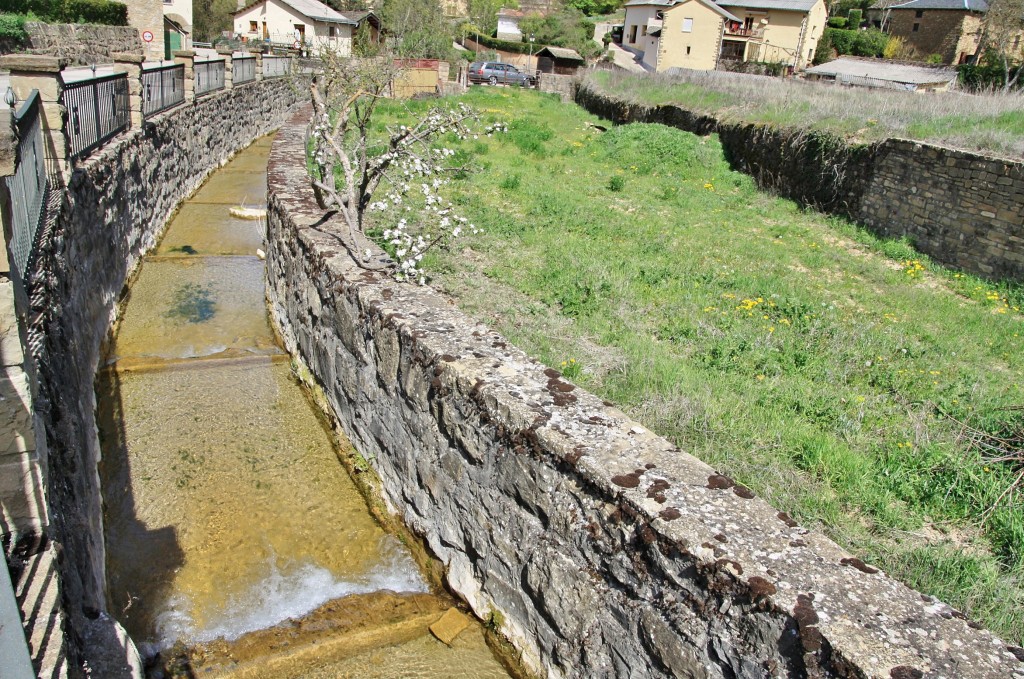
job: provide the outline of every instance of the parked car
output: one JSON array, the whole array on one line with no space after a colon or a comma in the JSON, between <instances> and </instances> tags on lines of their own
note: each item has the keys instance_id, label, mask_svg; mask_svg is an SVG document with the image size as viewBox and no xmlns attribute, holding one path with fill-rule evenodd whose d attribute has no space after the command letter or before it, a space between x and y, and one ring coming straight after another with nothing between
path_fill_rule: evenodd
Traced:
<instances>
[{"instance_id":1,"label":"parked car","mask_svg":"<svg viewBox=\"0 0 1024 679\"><path fill-rule=\"evenodd\" d=\"M475 62L470 64L468 78L471 83L488 83L492 85L505 84L524 86L531 86L535 83L533 77L510 64L499 62Z\"/></svg>"}]
</instances>

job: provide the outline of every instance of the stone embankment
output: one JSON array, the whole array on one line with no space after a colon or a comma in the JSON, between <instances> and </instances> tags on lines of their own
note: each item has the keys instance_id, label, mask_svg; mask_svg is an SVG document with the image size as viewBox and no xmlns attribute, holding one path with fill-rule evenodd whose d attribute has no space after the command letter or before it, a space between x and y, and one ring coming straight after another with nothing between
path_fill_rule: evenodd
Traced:
<instances>
[{"instance_id":1,"label":"stone embankment","mask_svg":"<svg viewBox=\"0 0 1024 679\"><path fill-rule=\"evenodd\" d=\"M378 473L386 499L447 566L449 585L520 648L525 664L546 677L636 676L733 677L1024 678L1024 650L1011 647L943 603L909 589L776 510L755 495L540 364L496 334L466 317L439 293L358 268L338 239L344 228L340 220L317 209L303 169L302 114L279 132L270 158L267 277L271 312L291 353L317 377L339 425Z\"/></svg>"},{"instance_id":2,"label":"stone embankment","mask_svg":"<svg viewBox=\"0 0 1024 679\"><path fill-rule=\"evenodd\" d=\"M50 514L49 539L57 547L61 594L69 627L62 659L70 668L79 668L88 657L81 639L93 621L109 621L105 614L103 513L98 471L100 460L94 384L103 344L118 313L118 304L127 282L145 252L154 246L171 212L214 170L240 149L280 126L301 94L287 78L252 83L194 100L148 120L144 126L125 133L73 169L39 250L30 288L37 306L30 311L38 320L28 339L34 355L39 387L37 409L45 430L49 475L46 491ZM65 639L59 631L48 630L47 642L58 648ZM49 575L26 570L26 578Z\"/></svg>"},{"instance_id":3,"label":"stone embankment","mask_svg":"<svg viewBox=\"0 0 1024 679\"><path fill-rule=\"evenodd\" d=\"M702 135L718 133L726 156L733 168L753 176L761 187L810 206L847 217L886 238L908 237L916 248L938 262L992 279L1024 280L1024 162L998 158L906 140L892 139L869 145L853 145L825 133L776 128L757 124L726 123L677 105L643 106L616 100L583 86L576 91L576 102L593 113L617 123L642 122L664 124Z\"/></svg>"}]
</instances>

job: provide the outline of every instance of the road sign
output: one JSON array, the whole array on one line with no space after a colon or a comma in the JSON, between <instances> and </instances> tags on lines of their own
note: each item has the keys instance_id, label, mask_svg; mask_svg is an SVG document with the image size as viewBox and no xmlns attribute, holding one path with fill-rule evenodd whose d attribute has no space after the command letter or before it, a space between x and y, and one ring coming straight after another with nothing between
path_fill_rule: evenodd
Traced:
<instances>
[{"instance_id":1,"label":"road sign","mask_svg":"<svg viewBox=\"0 0 1024 679\"><path fill-rule=\"evenodd\" d=\"M293 47L295 49L299 49L300 47L300 41L296 40L295 42L294 40Z\"/></svg>"},{"instance_id":2,"label":"road sign","mask_svg":"<svg viewBox=\"0 0 1024 679\"><path fill-rule=\"evenodd\" d=\"M148 43L153 41L154 37L153 33L147 30L142 33L142 39Z\"/></svg>"}]
</instances>

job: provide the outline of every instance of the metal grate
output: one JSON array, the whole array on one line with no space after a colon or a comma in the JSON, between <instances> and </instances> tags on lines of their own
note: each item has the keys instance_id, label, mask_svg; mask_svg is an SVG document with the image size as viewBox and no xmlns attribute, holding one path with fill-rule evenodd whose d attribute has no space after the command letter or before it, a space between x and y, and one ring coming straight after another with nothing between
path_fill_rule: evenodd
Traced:
<instances>
[{"instance_id":1,"label":"metal grate","mask_svg":"<svg viewBox=\"0 0 1024 679\"><path fill-rule=\"evenodd\" d=\"M17 138L17 168L14 175L6 179L12 205L12 235L10 249L12 256L12 274L19 283L23 282L34 247L42 218L47 186L47 179L41 116L41 106L38 90L34 91L15 114L14 127Z\"/></svg>"},{"instance_id":2,"label":"metal grate","mask_svg":"<svg viewBox=\"0 0 1024 679\"><path fill-rule=\"evenodd\" d=\"M60 100L67 112L67 135L72 159L85 156L117 134L130 126L129 97L127 74L122 73L65 84Z\"/></svg>"},{"instance_id":3,"label":"metal grate","mask_svg":"<svg viewBox=\"0 0 1024 679\"><path fill-rule=\"evenodd\" d=\"M150 116L183 102L184 98L184 64L172 65L143 70L141 74L142 96L142 108L144 116Z\"/></svg>"},{"instance_id":4,"label":"metal grate","mask_svg":"<svg viewBox=\"0 0 1024 679\"><path fill-rule=\"evenodd\" d=\"M195 83L195 96L199 96L213 92L224 88L225 84L225 61L222 59L194 63Z\"/></svg>"},{"instance_id":5,"label":"metal grate","mask_svg":"<svg viewBox=\"0 0 1024 679\"><path fill-rule=\"evenodd\" d=\"M291 57L285 57L263 56L263 77L266 78L280 77L288 74L290 70Z\"/></svg>"},{"instance_id":6,"label":"metal grate","mask_svg":"<svg viewBox=\"0 0 1024 679\"><path fill-rule=\"evenodd\" d=\"M237 57L232 60L232 75L233 85L254 81L256 77L256 59L253 55L249 57Z\"/></svg>"}]
</instances>

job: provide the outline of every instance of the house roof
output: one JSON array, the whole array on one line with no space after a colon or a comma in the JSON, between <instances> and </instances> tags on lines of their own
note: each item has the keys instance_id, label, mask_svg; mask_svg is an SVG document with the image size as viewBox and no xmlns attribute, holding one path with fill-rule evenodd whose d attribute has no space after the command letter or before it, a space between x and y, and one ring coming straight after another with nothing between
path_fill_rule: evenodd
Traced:
<instances>
[{"instance_id":1,"label":"house roof","mask_svg":"<svg viewBox=\"0 0 1024 679\"><path fill-rule=\"evenodd\" d=\"M708 0L699 0L704 4L728 19L734 21L740 20L727 10L728 7L738 7L748 9L785 10L807 12L820 0L729 0L718 3ZM624 6L648 6L671 7L682 3L687 0L630 0ZM984 0L970 0L975 2Z\"/></svg>"},{"instance_id":2,"label":"house roof","mask_svg":"<svg viewBox=\"0 0 1024 679\"><path fill-rule=\"evenodd\" d=\"M341 24L357 25L358 21L353 20L348 17L317 0L277 0L307 17L316 21ZM232 13L236 15L266 0L260 0Z\"/></svg>"},{"instance_id":3,"label":"house roof","mask_svg":"<svg viewBox=\"0 0 1024 679\"><path fill-rule=\"evenodd\" d=\"M749 9L758 9L784 11L788 11L809 12L819 0L728 0L720 3L725 8L734 7Z\"/></svg>"},{"instance_id":4,"label":"house roof","mask_svg":"<svg viewBox=\"0 0 1024 679\"><path fill-rule=\"evenodd\" d=\"M922 65L867 58L843 56L829 62L807 69L806 73L810 75L821 75L834 76L838 79L862 77L892 82L918 85L942 83L948 83L956 77L956 71L951 68L926 66Z\"/></svg>"},{"instance_id":5,"label":"house roof","mask_svg":"<svg viewBox=\"0 0 1024 679\"><path fill-rule=\"evenodd\" d=\"M545 53L549 54L552 58L585 62L585 59L574 50L567 48L546 46L537 52L538 55Z\"/></svg>"},{"instance_id":6,"label":"house roof","mask_svg":"<svg viewBox=\"0 0 1024 679\"><path fill-rule=\"evenodd\" d=\"M887 8L891 10L902 9L925 10L958 10L963 11L986 12L988 9L988 3L984 0L910 0L912 1L899 4L891 5Z\"/></svg>"},{"instance_id":7,"label":"house roof","mask_svg":"<svg viewBox=\"0 0 1024 679\"><path fill-rule=\"evenodd\" d=\"M370 19L371 23L379 23L378 17L371 10L344 10L342 11L338 11L339 14L357 24L361 23L363 20Z\"/></svg>"}]
</instances>

